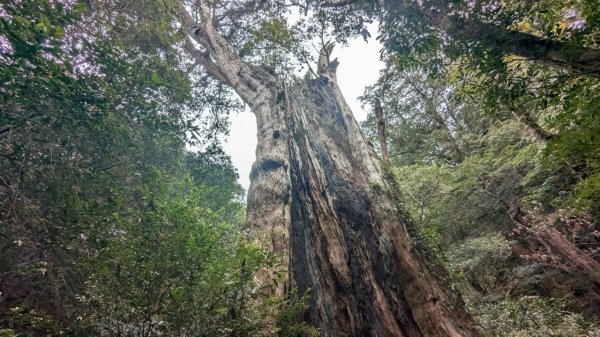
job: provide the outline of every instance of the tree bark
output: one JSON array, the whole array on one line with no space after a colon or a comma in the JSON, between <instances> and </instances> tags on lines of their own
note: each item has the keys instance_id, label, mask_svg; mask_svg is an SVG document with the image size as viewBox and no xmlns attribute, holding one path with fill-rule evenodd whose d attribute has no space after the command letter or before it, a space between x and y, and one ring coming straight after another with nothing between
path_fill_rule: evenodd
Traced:
<instances>
[{"instance_id":1,"label":"tree bark","mask_svg":"<svg viewBox=\"0 0 600 337\"><path fill-rule=\"evenodd\" d=\"M422 249L412 244L407 228L410 223L393 194L386 189L380 162L367 142L343 97L335 79L336 62L320 59L318 79L299 80L289 86L267 71L243 62L212 25L207 6L200 7L201 24L196 26L180 3L178 15L193 39L205 49L196 59L207 71L231 86L255 113L258 125L256 159L251 171L251 184L248 194L247 221L250 232L259 241L281 256L283 268L289 271L286 281L275 292L279 294L296 286L300 293L311 291L310 305L305 317L309 324L319 328L323 337L346 336L405 336L409 337L440 336L479 336L474 323L443 277L444 270L428 259ZM326 49L321 55L329 55Z\"/></svg>"},{"instance_id":2,"label":"tree bark","mask_svg":"<svg viewBox=\"0 0 600 337\"><path fill-rule=\"evenodd\" d=\"M477 336L473 321L464 310L461 301L450 291L449 286L440 276L444 271L430 262L419 248L413 245L406 229L409 221L397 205L392 194L387 192L372 193L371 185L386 186L379 161L360 130L330 73L324 73L318 79L302 82L281 91L281 102L272 104L273 110L255 110L259 127L257 157L251 175L252 181L248 197L248 222L258 236L267 241L272 249L283 256L284 264L290 272L285 288L297 287L300 293L311 290L311 302L306 317L309 323L320 328L323 336Z\"/></svg>"},{"instance_id":3,"label":"tree bark","mask_svg":"<svg viewBox=\"0 0 600 337\"><path fill-rule=\"evenodd\" d=\"M587 276L595 285L595 289L600 289L600 264L591 257L589 253L583 251L573 243L566 238L564 234L553 228L543 228L535 233L535 237L544 249L546 254L557 257L561 259L561 264L564 268L578 271Z\"/></svg>"},{"instance_id":4,"label":"tree bark","mask_svg":"<svg viewBox=\"0 0 600 337\"><path fill-rule=\"evenodd\" d=\"M554 265L560 273L539 273L529 280L535 280L534 284L522 284L516 293L569 298L573 300L573 304L576 310L580 310L585 319L596 318L600 312L600 263L593 258L591 253L581 249L567 238L563 233L552 227L544 227L531 232L531 236L526 236L518 240L512 248L514 254L519 257L528 256L534 260L539 259L550 259L550 265Z\"/></svg>"}]
</instances>

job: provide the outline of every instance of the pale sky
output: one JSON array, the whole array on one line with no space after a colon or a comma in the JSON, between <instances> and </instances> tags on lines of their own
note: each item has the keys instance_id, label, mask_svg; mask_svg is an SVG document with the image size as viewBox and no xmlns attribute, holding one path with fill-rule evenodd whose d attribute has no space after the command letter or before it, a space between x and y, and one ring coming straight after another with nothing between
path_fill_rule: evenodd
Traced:
<instances>
[{"instance_id":1,"label":"pale sky","mask_svg":"<svg viewBox=\"0 0 600 337\"><path fill-rule=\"evenodd\" d=\"M367 44L361 37L351 41L348 47L336 46L332 54L332 59L337 57L340 64L337 70L337 80L343 94L358 121L366 120L367 112L362 110L357 98L364 93L364 87L376 83L380 70L385 65L379 59L380 44L372 37ZM255 149L257 141L255 116L248 110L231 117L231 128L230 135L224 145L224 149L231 157L233 164L237 169L240 177L238 182L247 190L250 184L249 177L250 170L255 158ZM377 30L374 25L368 28L372 35L376 35Z\"/></svg>"}]
</instances>

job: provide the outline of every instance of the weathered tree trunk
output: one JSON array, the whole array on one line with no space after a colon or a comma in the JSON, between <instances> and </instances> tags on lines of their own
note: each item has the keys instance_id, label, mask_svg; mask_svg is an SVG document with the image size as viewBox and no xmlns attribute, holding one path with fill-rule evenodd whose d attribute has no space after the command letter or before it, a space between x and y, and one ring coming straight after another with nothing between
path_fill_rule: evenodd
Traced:
<instances>
[{"instance_id":1,"label":"weathered tree trunk","mask_svg":"<svg viewBox=\"0 0 600 337\"><path fill-rule=\"evenodd\" d=\"M331 45L325 48L319 61L319 77L288 86L263 68L249 65L241 60L230 45L217 33L210 17L210 10L205 4L200 6L200 24L194 22L180 2L178 16L194 40L204 48L203 52L195 52L191 43L185 47L214 77L230 85L252 109L256 116L258 129L256 160L251 172L251 186L248 194L247 221L252 234L282 257L283 267L291 273L279 293L296 286L300 292L311 291L310 306L306 314L309 324L319 327L323 337L356 336L478 336L474 323L442 277L443 270L428 262L424 254L412 244L407 229L408 221L391 193L387 192L379 160L361 132L335 81L336 61L328 62Z\"/></svg>"},{"instance_id":2,"label":"weathered tree trunk","mask_svg":"<svg viewBox=\"0 0 600 337\"><path fill-rule=\"evenodd\" d=\"M582 250L566 238L564 234L553 228L544 228L535 233L535 237L541 245L541 252L560 259L559 266L566 271L572 273L573 276L579 279L585 285L578 289L572 289L573 295L581 305L584 318L592 318L597 317L600 310L600 263L593 259L590 253ZM561 280L555 280L559 285Z\"/></svg>"},{"instance_id":3,"label":"weathered tree trunk","mask_svg":"<svg viewBox=\"0 0 600 337\"><path fill-rule=\"evenodd\" d=\"M535 233L536 238L549 255L559 257L565 268L580 271L598 286L600 286L600 263L599 263L591 257L589 253L583 251L573 243L566 238L564 234L553 228L544 228Z\"/></svg>"},{"instance_id":4,"label":"weathered tree trunk","mask_svg":"<svg viewBox=\"0 0 600 337\"><path fill-rule=\"evenodd\" d=\"M512 248L513 254L518 257L530 257L526 259L550 264L556 266L548 271L546 267L534 272L535 277L528 277L529 283L516 284L514 291L519 294L563 297L572 300L573 310L580 310L584 318L596 318L600 312L600 264L593 258L591 253L584 251L568 239L563 233L552 227L545 227L530 232L531 235L519 239Z\"/></svg>"},{"instance_id":5,"label":"weathered tree trunk","mask_svg":"<svg viewBox=\"0 0 600 337\"><path fill-rule=\"evenodd\" d=\"M252 182L248 197L248 222L276 252L283 254L285 266L291 271L287 287L298 287L300 292L311 290L311 305L306 317L310 323L320 328L323 336L477 336L473 322L441 277L442 269L429 265L424 255L413 245L406 230L407 220L390 193L373 186L385 187L385 183L379 160L361 132L335 81L335 74L329 70L316 79L298 83L290 88L281 88L270 110L257 110L258 139L257 159L251 174Z\"/></svg>"}]
</instances>

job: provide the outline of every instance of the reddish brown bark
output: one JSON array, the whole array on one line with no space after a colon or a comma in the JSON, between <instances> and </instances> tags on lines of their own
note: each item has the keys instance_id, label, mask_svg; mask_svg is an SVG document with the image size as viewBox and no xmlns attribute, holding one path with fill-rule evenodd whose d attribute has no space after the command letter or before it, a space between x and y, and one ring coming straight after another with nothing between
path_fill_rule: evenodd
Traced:
<instances>
[{"instance_id":1,"label":"reddish brown bark","mask_svg":"<svg viewBox=\"0 0 600 337\"><path fill-rule=\"evenodd\" d=\"M600 285L600 263L593 259L590 254L582 250L566 238L564 234L553 228L545 228L536 232L535 236L543 248L546 253L560 258L562 267L566 269L578 271L584 274L599 287Z\"/></svg>"},{"instance_id":2,"label":"reddish brown bark","mask_svg":"<svg viewBox=\"0 0 600 337\"><path fill-rule=\"evenodd\" d=\"M513 291L519 294L537 295L568 298L572 301L572 309L582 312L585 318L596 317L600 312L600 263L592 257L590 253L581 249L567 238L563 233L554 228L547 227L536 230L517 241L513 248L513 252L516 256L525 257L528 261L541 262L534 272L535 277L529 278L536 281L531 284L513 284Z\"/></svg>"},{"instance_id":3,"label":"reddish brown bark","mask_svg":"<svg viewBox=\"0 0 600 337\"><path fill-rule=\"evenodd\" d=\"M288 286L296 286L301 291L311 290L313 300L305 318L320 328L325 336L477 336L473 321L464 310L461 302L449 289L449 284L442 279L443 270L427 259L421 248L414 246L406 229L412 225L397 206L393 196L386 191L374 196L369 187L375 184L385 186L379 161L367 143L335 83L323 76L315 80L296 86L290 90L291 109L287 128L289 132L291 193L290 264L291 275ZM253 202L249 207L264 208L259 196L252 195Z\"/></svg>"}]
</instances>

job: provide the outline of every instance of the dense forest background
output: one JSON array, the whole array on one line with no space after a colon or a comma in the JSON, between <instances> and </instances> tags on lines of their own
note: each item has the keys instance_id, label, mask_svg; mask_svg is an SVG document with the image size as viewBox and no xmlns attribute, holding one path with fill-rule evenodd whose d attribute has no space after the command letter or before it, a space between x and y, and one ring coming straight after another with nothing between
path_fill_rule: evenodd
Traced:
<instances>
[{"instance_id":1,"label":"dense forest background","mask_svg":"<svg viewBox=\"0 0 600 337\"><path fill-rule=\"evenodd\" d=\"M3 1L0 12L0 336L279 336L318 335L318 330L301 321L307 294L274 295L264 290L285 277L278 257L261 246L244 231L245 197L229 158L220 147L219 136L227 133L228 115L243 108L231 90L196 68L186 53L185 35L173 21L172 1L38 1ZM600 5L595 1L520 1L392 1L296 2L311 17L288 28L283 20L287 7L277 2L249 1L229 12L230 39L239 43L245 58L260 61L291 82L294 70L312 59L302 43L315 38L333 38L342 43L352 36L370 37L363 24L378 19L386 64L376 85L366 88L362 101L373 111L362 125L365 133L384 160L387 186L372 185L374 195L384 188L398 194L413 221L412 241L425 245L447 272L485 336L600 336L600 45ZM266 268L273 270L267 283L257 283L255 275Z\"/></svg>"}]
</instances>

